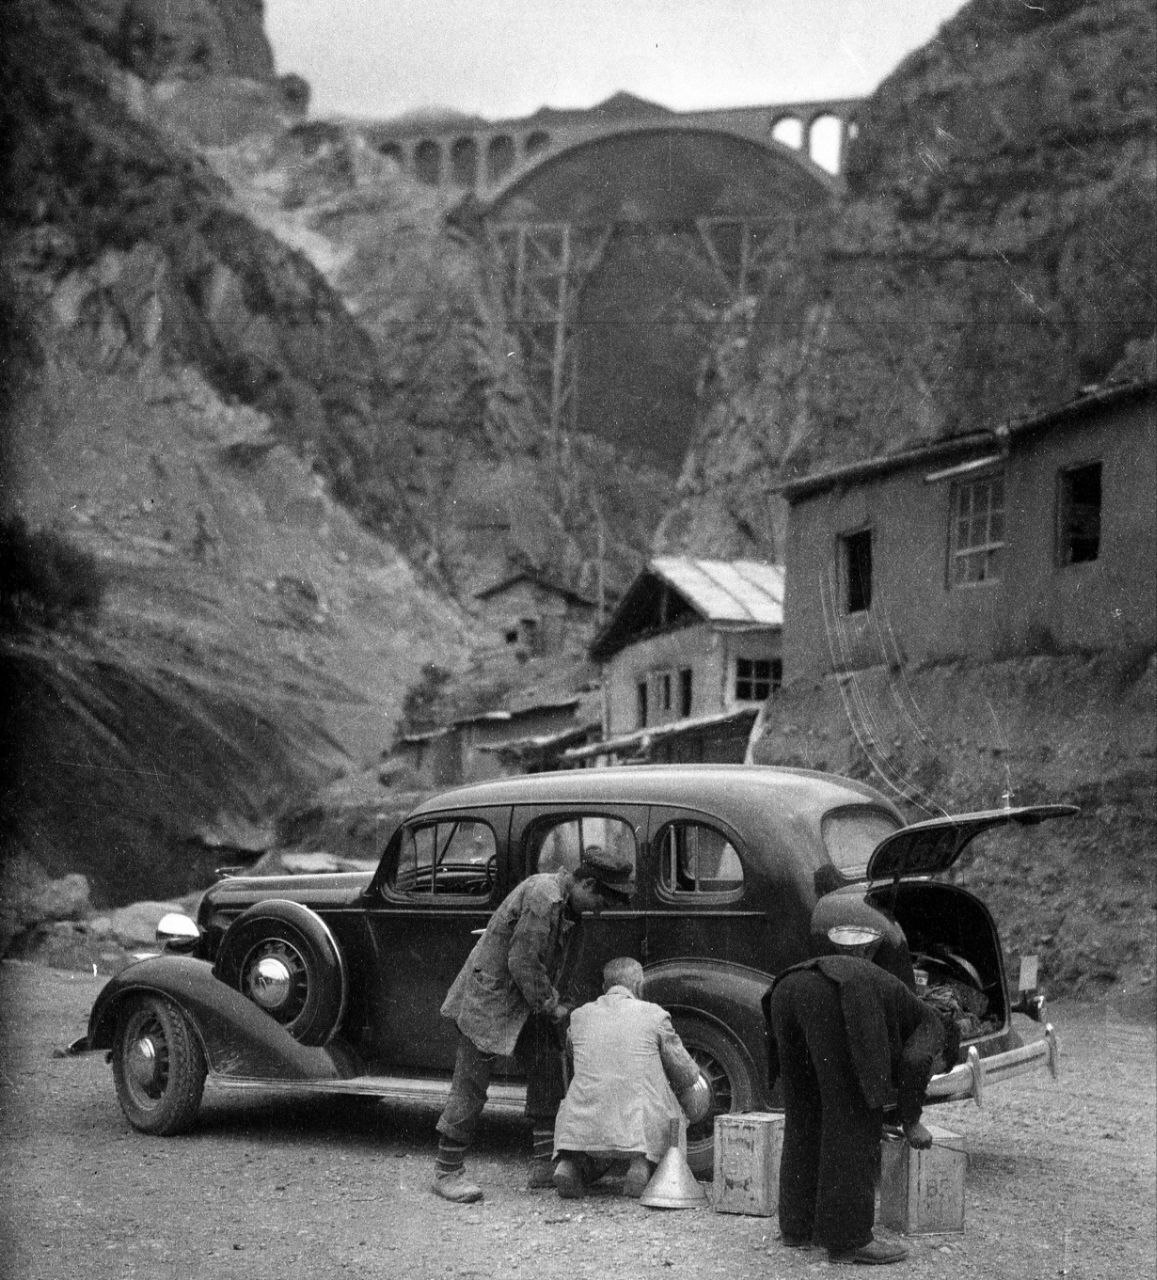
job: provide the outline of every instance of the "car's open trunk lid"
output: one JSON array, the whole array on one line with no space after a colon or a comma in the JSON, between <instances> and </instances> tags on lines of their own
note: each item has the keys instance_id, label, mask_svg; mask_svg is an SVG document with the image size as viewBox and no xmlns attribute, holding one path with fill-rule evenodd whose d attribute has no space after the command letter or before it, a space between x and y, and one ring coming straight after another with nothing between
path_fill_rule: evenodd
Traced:
<instances>
[{"instance_id":1,"label":"car's open trunk lid","mask_svg":"<svg viewBox=\"0 0 1157 1280\"><path fill-rule=\"evenodd\" d=\"M1076 805L1053 804L1004 808L943 817L909 825L889 835L876 846L867 865L866 874L869 880L894 879L917 875L939 874L952 866L969 843L983 831L1006 824L1033 825L1052 818L1067 816L1080 812Z\"/></svg>"}]
</instances>

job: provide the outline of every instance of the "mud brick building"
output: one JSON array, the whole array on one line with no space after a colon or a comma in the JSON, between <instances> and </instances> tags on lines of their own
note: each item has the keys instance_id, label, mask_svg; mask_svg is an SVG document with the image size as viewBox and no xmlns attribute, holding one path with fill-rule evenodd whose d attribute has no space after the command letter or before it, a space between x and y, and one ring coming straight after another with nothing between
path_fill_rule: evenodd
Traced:
<instances>
[{"instance_id":1,"label":"mud brick building","mask_svg":"<svg viewBox=\"0 0 1157 1280\"><path fill-rule=\"evenodd\" d=\"M1052 653L1150 645L1157 639L1157 383L1147 380L1097 387L1054 411L797 479L780 490L790 503L784 610L784 668L787 681L881 664L924 663L970 656L984 661L1031 653Z\"/></svg>"}]
</instances>

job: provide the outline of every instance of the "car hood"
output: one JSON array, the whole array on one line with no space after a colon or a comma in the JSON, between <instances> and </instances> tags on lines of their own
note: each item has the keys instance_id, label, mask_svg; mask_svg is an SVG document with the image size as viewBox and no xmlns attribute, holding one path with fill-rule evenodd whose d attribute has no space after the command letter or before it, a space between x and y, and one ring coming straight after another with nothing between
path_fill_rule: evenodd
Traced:
<instances>
[{"instance_id":1,"label":"car hood","mask_svg":"<svg viewBox=\"0 0 1157 1280\"><path fill-rule=\"evenodd\" d=\"M940 873L951 867L974 837L987 829L1008 824L1033 825L1049 819L1077 814L1077 805L1053 804L996 809L949 816L911 824L889 835L876 846L867 864L866 877L871 880Z\"/></svg>"}]
</instances>

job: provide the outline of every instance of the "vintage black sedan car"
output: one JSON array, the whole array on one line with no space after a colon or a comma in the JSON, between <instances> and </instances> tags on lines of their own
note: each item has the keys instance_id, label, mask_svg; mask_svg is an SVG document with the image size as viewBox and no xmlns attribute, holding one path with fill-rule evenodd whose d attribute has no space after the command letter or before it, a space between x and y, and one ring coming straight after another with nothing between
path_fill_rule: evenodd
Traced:
<instances>
[{"instance_id":1,"label":"vintage black sedan car","mask_svg":"<svg viewBox=\"0 0 1157 1280\"><path fill-rule=\"evenodd\" d=\"M1054 1031L1024 1046L1011 1022L1014 1011L1042 1020L1043 1000L1032 977L1016 999L1007 987L1003 947L990 912L974 894L940 879L976 834L1009 823L1031 824L1076 811L1067 805L1006 808L905 825L890 801L860 782L804 770L742 766L649 766L587 770L504 779L461 788L420 804L392 834L375 873L223 878L203 895L196 920L167 916L158 934L166 949L121 971L98 994L87 1032L71 1051L108 1050L120 1105L131 1124L146 1133L175 1134L194 1123L207 1074L218 1084L439 1100L448 1087L457 1031L438 1013L445 993L492 911L523 876L574 864L594 843L626 852L637 864L633 899L587 920L561 981L564 998L574 1003L598 995L601 966L614 955L636 956L645 965L648 998L663 1004L714 1088L714 1112L767 1108L766 1045L760 1000L775 972L814 953L870 944L914 985L953 1001L964 1026L963 1059L932 1081L932 1100L980 1099L985 1082L1057 1065ZM688 1159L698 1171L711 1167L711 1116L689 1133ZM518 1106L521 1092L514 1063L491 1089L492 1106Z\"/></svg>"}]
</instances>

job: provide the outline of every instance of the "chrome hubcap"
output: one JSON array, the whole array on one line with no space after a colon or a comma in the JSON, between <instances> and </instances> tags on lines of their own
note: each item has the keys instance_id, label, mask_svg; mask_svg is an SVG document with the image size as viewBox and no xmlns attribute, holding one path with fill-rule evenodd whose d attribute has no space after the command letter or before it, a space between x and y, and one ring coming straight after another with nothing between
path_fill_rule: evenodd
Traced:
<instances>
[{"instance_id":1,"label":"chrome hubcap","mask_svg":"<svg viewBox=\"0 0 1157 1280\"><path fill-rule=\"evenodd\" d=\"M711 1089L713 1106L705 1118L696 1123L688 1125L688 1141L695 1142L711 1140L714 1126L714 1117L718 1114L725 1114L730 1112L732 1104L732 1094L731 1083L723 1067L707 1052L697 1047L691 1050L692 1058L700 1068Z\"/></svg>"},{"instance_id":2,"label":"chrome hubcap","mask_svg":"<svg viewBox=\"0 0 1157 1280\"><path fill-rule=\"evenodd\" d=\"M274 1011L283 1007L290 997L293 986L293 976L288 966L281 958L274 956L264 956L250 970L248 981L248 991L251 998L266 1011Z\"/></svg>"},{"instance_id":3,"label":"chrome hubcap","mask_svg":"<svg viewBox=\"0 0 1157 1280\"><path fill-rule=\"evenodd\" d=\"M156 1088L158 1073L158 1056L157 1047L150 1035L143 1035L132 1044L127 1057L126 1067L133 1083L146 1092Z\"/></svg>"}]
</instances>

